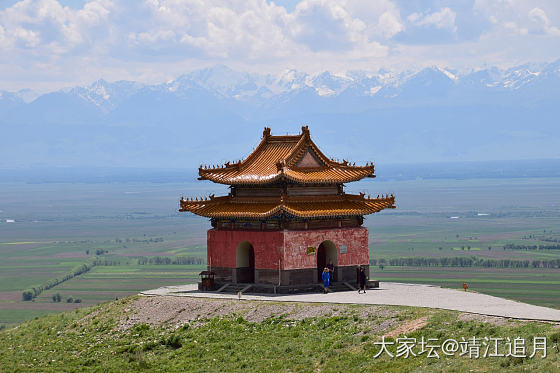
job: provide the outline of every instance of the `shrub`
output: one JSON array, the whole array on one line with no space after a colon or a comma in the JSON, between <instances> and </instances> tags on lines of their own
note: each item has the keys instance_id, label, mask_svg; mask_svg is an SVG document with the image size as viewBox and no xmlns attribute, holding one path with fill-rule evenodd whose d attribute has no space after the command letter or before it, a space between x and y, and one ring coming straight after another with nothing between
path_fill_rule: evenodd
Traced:
<instances>
[{"instance_id":1,"label":"shrub","mask_svg":"<svg viewBox=\"0 0 560 373\"><path fill-rule=\"evenodd\" d=\"M79 298L75 299L74 298L74 303L81 303L81 299L77 299Z\"/></svg>"},{"instance_id":2,"label":"shrub","mask_svg":"<svg viewBox=\"0 0 560 373\"><path fill-rule=\"evenodd\" d=\"M73 297L68 297L66 300L67 303L73 303L74 300Z\"/></svg>"},{"instance_id":3,"label":"shrub","mask_svg":"<svg viewBox=\"0 0 560 373\"><path fill-rule=\"evenodd\" d=\"M169 347L176 349L180 348L182 345L181 339L178 335L174 334L172 334L167 338L162 341L162 344Z\"/></svg>"},{"instance_id":4,"label":"shrub","mask_svg":"<svg viewBox=\"0 0 560 373\"><path fill-rule=\"evenodd\" d=\"M25 290L24 292L23 290L22 297L23 301L31 301L33 299L34 293L32 290Z\"/></svg>"}]
</instances>

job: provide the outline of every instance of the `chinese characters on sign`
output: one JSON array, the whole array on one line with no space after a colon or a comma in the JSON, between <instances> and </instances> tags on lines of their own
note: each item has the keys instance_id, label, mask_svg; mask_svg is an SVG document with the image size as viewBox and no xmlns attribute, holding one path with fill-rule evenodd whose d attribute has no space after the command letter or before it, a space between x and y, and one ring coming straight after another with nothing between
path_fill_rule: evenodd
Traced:
<instances>
[{"instance_id":1,"label":"chinese characters on sign","mask_svg":"<svg viewBox=\"0 0 560 373\"><path fill-rule=\"evenodd\" d=\"M398 338L394 341L388 340L383 336L381 341L373 342L379 348L373 358L379 358L383 353L392 358L407 358L411 356L419 356L425 354L426 357L439 359L442 356L467 356L472 359L495 357L504 357L533 358L539 356L546 359L547 353L547 342L546 337L534 337L532 341L526 347L526 342L524 338L517 337L513 339L509 337L504 338L492 337L471 337L466 339L462 336L460 340L450 339L441 340L438 338L429 338L425 339L423 336L419 339L406 337Z\"/></svg>"}]
</instances>

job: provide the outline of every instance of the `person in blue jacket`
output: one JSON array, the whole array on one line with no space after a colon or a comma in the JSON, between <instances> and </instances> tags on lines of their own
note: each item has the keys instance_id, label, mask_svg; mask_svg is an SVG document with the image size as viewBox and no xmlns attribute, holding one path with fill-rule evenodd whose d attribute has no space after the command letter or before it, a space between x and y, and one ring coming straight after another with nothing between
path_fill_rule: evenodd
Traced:
<instances>
[{"instance_id":1,"label":"person in blue jacket","mask_svg":"<svg viewBox=\"0 0 560 373\"><path fill-rule=\"evenodd\" d=\"M329 270L326 266L322 272L322 276L321 276L323 284L324 291L325 295L328 291L328 288L330 284L330 275Z\"/></svg>"}]
</instances>

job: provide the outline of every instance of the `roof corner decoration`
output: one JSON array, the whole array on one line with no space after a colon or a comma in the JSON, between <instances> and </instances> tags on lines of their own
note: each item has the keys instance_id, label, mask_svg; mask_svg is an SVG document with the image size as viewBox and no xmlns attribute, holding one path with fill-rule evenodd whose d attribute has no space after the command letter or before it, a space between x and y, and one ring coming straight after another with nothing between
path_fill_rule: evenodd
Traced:
<instances>
[{"instance_id":1,"label":"roof corner decoration","mask_svg":"<svg viewBox=\"0 0 560 373\"><path fill-rule=\"evenodd\" d=\"M271 134L271 128L269 127L265 127L263 131L263 138L266 138L270 136Z\"/></svg>"}]
</instances>

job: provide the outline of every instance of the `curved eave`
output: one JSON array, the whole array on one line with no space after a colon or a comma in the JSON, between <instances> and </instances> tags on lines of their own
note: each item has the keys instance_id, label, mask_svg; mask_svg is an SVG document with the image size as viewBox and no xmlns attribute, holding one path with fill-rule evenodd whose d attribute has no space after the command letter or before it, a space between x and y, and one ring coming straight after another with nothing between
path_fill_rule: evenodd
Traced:
<instances>
[{"instance_id":1,"label":"curved eave","mask_svg":"<svg viewBox=\"0 0 560 373\"><path fill-rule=\"evenodd\" d=\"M374 178L375 177L373 164L372 166L358 167L347 166L339 168L332 168L315 171L308 171L287 169L278 171L278 173L270 175L225 175L221 172L200 172L199 180L208 180L217 183L228 185L260 185L273 183L278 181L284 179L297 183L308 184L333 184L353 182L368 177Z\"/></svg>"},{"instance_id":2,"label":"curved eave","mask_svg":"<svg viewBox=\"0 0 560 373\"><path fill-rule=\"evenodd\" d=\"M181 207L179 211L186 212L191 212L197 215L210 218L243 218L262 219L284 214L300 218L333 217L342 217L363 215L367 215L381 211L388 208L395 208L395 200L393 196L373 199L364 198L360 200L357 196L350 196L349 200L329 201L321 201L307 202L303 201L285 202L276 203L272 202L235 202L226 197L211 200L199 201L181 201Z\"/></svg>"}]
</instances>

